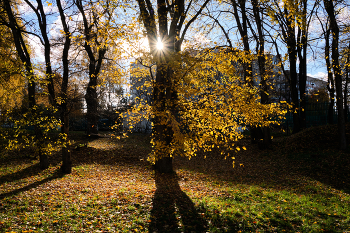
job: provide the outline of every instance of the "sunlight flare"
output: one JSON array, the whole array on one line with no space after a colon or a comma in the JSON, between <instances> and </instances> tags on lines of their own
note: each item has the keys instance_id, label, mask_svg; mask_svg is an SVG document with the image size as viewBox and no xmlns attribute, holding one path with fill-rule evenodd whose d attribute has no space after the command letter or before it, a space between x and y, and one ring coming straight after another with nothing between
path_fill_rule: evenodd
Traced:
<instances>
[{"instance_id":1,"label":"sunlight flare","mask_svg":"<svg viewBox=\"0 0 350 233\"><path fill-rule=\"evenodd\" d=\"M162 50L164 46L163 45L163 44L159 39L157 43L157 48L158 50Z\"/></svg>"}]
</instances>

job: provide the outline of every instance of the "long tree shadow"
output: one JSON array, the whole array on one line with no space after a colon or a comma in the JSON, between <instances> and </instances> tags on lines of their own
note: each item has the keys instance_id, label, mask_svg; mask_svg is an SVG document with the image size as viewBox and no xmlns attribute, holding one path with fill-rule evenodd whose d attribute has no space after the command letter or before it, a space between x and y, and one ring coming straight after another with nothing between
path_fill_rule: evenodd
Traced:
<instances>
[{"instance_id":1,"label":"long tree shadow","mask_svg":"<svg viewBox=\"0 0 350 233\"><path fill-rule=\"evenodd\" d=\"M63 177L63 175L60 169L55 169L57 170L48 177L42 180L29 184L28 185L21 188L16 189L5 193L0 194L0 200L4 199L4 198L12 196L17 194L23 192L30 190L39 186L52 180Z\"/></svg>"},{"instance_id":2,"label":"long tree shadow","mask_svg":"<svg viewBox=\"0 0 350 233\"><path fill-rule=\"evenodd\" d=\"M190 198L181 190L176 173L170 174L163 174L156 172L155 176L156 190L153 200L153 208L151 212L151 221L149 225L149 232L205 232L206 228L206 221L199 214Z\"/></svg>"},{"instance_id":3,"label":"long tree shadow","mask_svg":"<svg viewBox=\"0 0 350 233\"><path fill-rule=\"evenodd\" d=\"M39 162L31 165L26 168L20 170L16 172L0 176L0 185L1 185L7 182L11 182L29 177L36 175L43 171L40 167L40 163ZM50 165L52 166L56 166L59 162L59 160L51 161Z\"/></svg>"}]
</instances>

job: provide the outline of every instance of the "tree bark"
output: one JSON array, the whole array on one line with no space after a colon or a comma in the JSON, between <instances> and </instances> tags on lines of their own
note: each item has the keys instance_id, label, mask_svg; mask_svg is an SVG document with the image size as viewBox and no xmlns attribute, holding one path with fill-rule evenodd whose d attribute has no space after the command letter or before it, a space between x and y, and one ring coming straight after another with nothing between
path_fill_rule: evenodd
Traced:
<instances>
[{"instance_id":1,"label":"tree bark","mask_svg":"<svg viewBox=\"0 0 350 233\"><path fill-rule=\"evenodd\" d=\"M70 154L68 149L69 125L69 113L67 107L67 94L69 75L69 64L68 55L71 43L71 34L69 30L68 26L66 22L66 18L61 4L61 0L56 0L61 20L65 35L64 36L65 39L64 44L62 59L63 67L63 74L61 87L62 97L62 102L60 107L61 123L62 124L61 128L61 132L66 135L65 145L62 146L62 163L61 168L62 172L66 174L70 174L72 169L72 164Z\"/></svg>"},{"instance_id":2,"label":"tree bark","mask_svg":"<svg viewBox=\"0 0 350 233\"><path fill-rule=\"evenodd\" d=\"M29 52L28 53L27 47L23 38L20 27L14 14L12 10L10 0L4 0L3 2L5 11L7 15L9 21L6 23L11 30L18 55L25 66L25 73L28 80L28 92L29 108L33 116L35 112L36 100L35 94L36 92L36 85L35 80L34 73ZM39 150L40 168L45 169L49 167L48 159L46 154L42 152L41 146L39 146ZM42 132L40 128L37 124L33 123L37 142L40 144L40 142L42 139Z\"/></svg>"},{"instance_id":3,"label":"tree bark","mask_svg":"<svg viewBox=\"0 0 350 233\"><path fill-rule=\"evenodd\" d=\"M84 9L83 3L81 0L77 0L76 4L82 16L84 28L83 29L83 33L85 37L85 41L84 48L87 53L89 60L89 81L86 92L85 98L87 105L87 112L86 116L87 120L87 135L98 134L98 124L99 116L98 112L97 87L98 83L97 82L98 78L101 68L104 57L107 51L107 48L99 42L98 34L92 30L94 25L98 25L98 17L92 17L92 20L89 21L86 16L86 12ZM97 52L97 58L93 51L94 51L93 47L94 45ZM97 31L99 26L95 26ZM91 14L94 15L93 9Z\"/></svg>"},{"instance_id":4,"label":"tree bark","mask_svg":"<svg viewBox=\"0 0 350 233\"><path fill-rule=\"evenodd\" d=\"M37 17L40 30L43 41L42 42L44 46L44 54L45 60L46 74L47 86L49 94L49 100L52 106L57 107L57 102L55 98L55 93L53 79L53 73L51 63L51 46L48 38L47 25L47 21L46 16L43 5L41 0L36 0L37 4L36 8L32 3L32 2L28 0L24 0L27 4L35 13Z\"/></svg>"},{"instance_id":5,"label":"tree bark","mask_svg":"<svg viewBox=\"0 0 350 233\"><path fill-rule=\"evenodd\" d=\"M254 17L257 29L257 36L255 36L256 44L257 44L256 48L258 57L258 63L260 79L260 88L261 104L269 104L268 87L268 73L266 69L265 46L265 36L263 32L264 31L264 27L262 18L260 14L263 14L262 9L259 4L259 0L252 0L253 9ZM262 148L264 149L270 147L271 142L270 127L262 127ZM252 31L252 27L251 28Z\"/></svg>"},{"instance_id":6,"label":"tree bark","mask_svg":"<svg viewBox=\"0 0 350 233\"><path fill-rule=\"evenodd\" d=\"M297 85L297 80L298 78L296 70L297 66L296 67L297 58L296 47L295 26L295 22L288 18L287 21L288 22L287 27L287 39L288 53L290 65L290 81L291 93L293 117L293 133L296 133L300 131L300 125L299 112L300 108L299 105L299 101Z\"/></svg>"},{"instance_id":7,"label":"tree bark","mask_svg":"<svg viewBox=\"0 0 350 233\"><path fill-rule=\"evenodd\" d=\"M300 130L306 128L306 113L305 109L306 105L306 90L307 70L307 63L306 59L307 45L307 37L305 29L301 29L301 35L298 35L299 39L297 49L299 60L299 76L298 74L299 79L299 83L300 103L300 110L299 108L300 116Z\"/></svg>"},{"instance_id":8,"label":"tree bark","mask_svg":"<svg viewBox=\"0 0 350 233\"><path fill-rule=\"evenodd\" d=\"M177 94L175 86L176 76L172 68L175 55L180 51L182 42L187 31L190 26L206 7L210 0L206 0L198 11L193 15L191 19L186 22L185 20L187 12L191 5L188 5L185 11L185 0L175 0L171 6L167 0L157 0L158 31L154 8L149 0L137 0L139 7L142 22L147 32L147 36L150 49L153 58L156 62L157 68L156 78L153 84L153 102L152 109L154 116L153 122L154 126L153 138L156 143L154 151L156 160L155 167L160 172L173 172L172 159L170 152L171 143L173 140L173 131L167 113L176 116L177 108ZM156 47L158 38L165 42L163 51L157 51ZM169 13L172 17L168 25L168 19ZM180 33L183 26L182 36Z\"/></svg>"},{"instance_id":9,"label":"tree bark","mask_svg":"<svg viewBox=\"0 0 350 233\"><path fill-rule=\"evenodd\" d=\"M324 32L325 34L325 57L327 69L327 74L328 80L327 78L328 85L327 83L327 88L330 94L330 102L328 112L328 124L333 124L334 122L334 116L333 111L334 111L335 91L334 82L332 69L330 59L330 41L329 43L330 35L330 29L328 29Z\"/></svg>"},{"instance_id":10,"label":"tree bark","mask_svg":"<svg viewBox=\"0 0 350 233\"><path fill-rule=\"evenodd\" d=\"M90 80L87 89L86 93L85 98L87 105L87 112L86 116L87 122L87 135L89 136L92 134L98 134L98 118L99 120L98 108L97 93L96 88L97 82L96 78L91 78L90 76Z\"/></svg>"},{"instance_id":11,"label":"tree bark","mask_svg":"<svg viewBox=\"0 0 350 233\"><path fill-rule=\"evenodd\" d=\"M324 6L330 20L330 28L332 32L332 66L335 78L336 97L337 101L338 119L339 146L341 150L345 150L347 146L346 142L345 121L343 104L342 79L339 61L339 53L338 49L339 39L339 29L338 24L335 17L335 10L333 0L324 0Z\"/></svg>"},{"instance_id":12,"label":"tree bark","mask_svg":"<svg viewBox=\"0 0 350 233\"><path fill-rule=\"evenodd\" d=\"M344 116L346 123L347 121L349 112L348 103L348 91L349 79L349 75L350 57L350 41L347 50L347 56L345 66L345 77L344 94Z\"/></svg>"}]
</instances>

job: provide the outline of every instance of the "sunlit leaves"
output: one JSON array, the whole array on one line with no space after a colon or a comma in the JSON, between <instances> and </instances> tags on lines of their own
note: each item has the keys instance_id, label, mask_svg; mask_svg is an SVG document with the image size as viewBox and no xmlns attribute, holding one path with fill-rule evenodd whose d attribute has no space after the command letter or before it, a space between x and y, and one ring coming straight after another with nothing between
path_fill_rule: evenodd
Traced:
<instances>
[{"instance_id":1,"label":"sunlit leaves","mask_svg":"<svg viewBox=\"0 0 350 233\"><path fill-rule=\"evenodd\" d=\"M160 124L172 129L168 131L164 131L164 135L157 135L153 131L153 152L148 160L154 162L163 156L185 156L189 158L196 156L197 150L210 151L215 148L225 151L229 150L238 151L242 148L235 147L235 141L243 137L241 133L247 125L264 127L273 124L279 124L286 111L278 104L261 104L258 87L249 86L243 82L238 60L247 59L253 59L252 55L247 55L238 51L218 50L187 51L174 55L167 68L173 73L170 81L176 90L177 99L167 99L157 104L163 104L164 108L151 101L154 88L157 84L161 88L170 88L165 84L156 83L151 78L153 73L147 73L147 68L141 65L132 70L132 89L142 94L135 97L133 106L123 116L128 122L132 126L142 121L157 118ZM171 142L168 144L156 138L165 138L171 135Z\"/></svg>"},{"instance_id":2,"label":"sunlit leaves","mask_svg":"<svg viewBox=\"0 0 350 233\"><path fill-rule=\"evenodd\" d=\"M56 146L61 145L65 146L65 140L67 135L61 134L55 136L50 132L57 132L60 126L60 121L56 117L56 110L50 107L44 108L36 106L18 116L18 111L15 110L7 112L5 125L9 126L0 131L1 136L6 144L6 150L15 150L27 148L32 148L36 156L38 152L43 153L50 154L57 149ZM39 127L41 131L40 138L35 133L35 127Z\"/></svg>"}]
</instances>

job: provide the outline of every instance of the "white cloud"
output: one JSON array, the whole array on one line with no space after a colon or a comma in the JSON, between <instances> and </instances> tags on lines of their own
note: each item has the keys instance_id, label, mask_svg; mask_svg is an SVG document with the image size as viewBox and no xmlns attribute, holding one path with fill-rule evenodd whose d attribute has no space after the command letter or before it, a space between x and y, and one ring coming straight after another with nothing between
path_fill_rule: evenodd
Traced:
<instances>
[{"instance_id":1,"label":"white cloud","mask_svg":"<svg viewBox=\"0 0 350 233\"><path fill-rule=\"evenodd\" d=\"M43 51L43 46L41 43L39 38L35 36L31 35L28 36L28 40L31 50L32 58L33 58L35 63L40 63L45 61L45 59Z\"/></svg>"},{"instance_id":2,"label":"white cloud","mask_svg":"<svg viewBox=\"0 0 350 233\"><path fill-rule=\"evenodd\" d=\"M339 20L343 22L348 22L350 17L350 9L347 7L345 7L340 10Z\"/></svg>"},{"instance_id":3,"label":"white cloud","mask_svg":"<svg viewBox=\"0 0 350 233\"><path fill-rule=\"evenodd\" d=\"M319 79L325 81L327 81L327 73L323 72L318 72L315 74L310 74L309 72L308 76Z\"/></svg>"}]
</instances>

